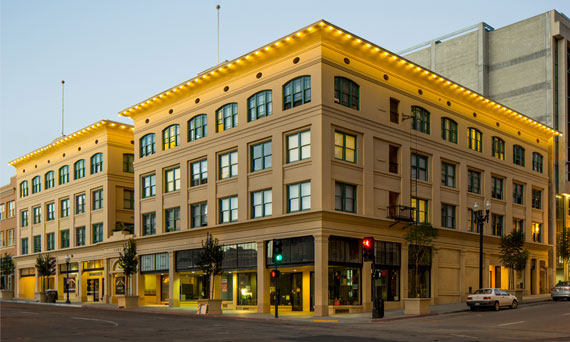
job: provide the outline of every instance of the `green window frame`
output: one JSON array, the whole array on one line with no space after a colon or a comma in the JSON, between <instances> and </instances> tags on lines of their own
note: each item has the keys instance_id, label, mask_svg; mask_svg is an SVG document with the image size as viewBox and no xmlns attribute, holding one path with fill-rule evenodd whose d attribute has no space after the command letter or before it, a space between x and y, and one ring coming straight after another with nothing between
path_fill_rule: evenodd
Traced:
<instances>
[{"instance_id":1,"label":"green window frame","mask_svg":"<svg viewBox=\"0 0 570 342\"><path fill-rule=\"evenodd\" d=\"M60 247L61 248L69 248L70 246L70 233L69 229L67 229L61 231L60 240L61 238Z\"/></svg>"},{"instance_id":2,"label":"green window frame","mask_svg":"<svg viewBox=\"0 0 570 342\"><path fill-rule=\"evenodd\" d=\"M264 90L255 94L248 98L248 122L254 121L272 114L272 90Z\"/></svg>"},{"instance_id":3,"label":"green window frame","mask_svg":"<svg viewBox=\"0 0 570 342\"><path fill-rule=\"evenodd\" d=\"M524 185L522 184L517 183L513 183L513 203L516 204L523 205L524 203Z\"/></svg>"},{"instance_id":4,"label":"green window frame","mask_svg":"<svg viewBox=\"0 0 570 342\"><path fill-rule=\"evenodd\" d=\"M180 128L179 124L174 124L169 126L162 131L163 145L163 150L168 150L173 148L179 145L179 142Z\"/></svg>"},{"instance_id":5,"label":"green window frame","mask_svg":"<svg viewBox=\"0 0 570 342\"><path fill-rule=\"evenodd\" d=\"M45 174L45 180L44 189L46 190L54 187L55 185L55 175L54 171L50 171ZM60 183L61 185L61 182Z\"/></svg>"},{"instance_id":6,"label":"green window frame","mask_svg":"<svg viewBox=\"0 0 570 342\"><path fill-rule=\"evenodd\" d=\"M41 177L39 176L37 176L32 179L32 194L39 193L41 190Z\"/></svg>"},{"instance_id":7,"label":"green window frame","mask_svg":"<svg viewBox=\"0 0 570 342\"><path fill-rule=\"evenodd\" d=\"M441 208L441 225L445 228L456 229L456 207L457 206L448 204L442 203Z\"/></svg>"},{"instance_id":8,"label":"green window frame","mask_svg":"<svg viewBox=\"0 0 570 342\"><path fill-rule=\"evenodd\" d=\"M532 189L532 208L537 209L542 209L542 190L538 189Z\"/></svg>"},{"instance_id":9,"label":"green window frame","mask_svg":"<svg viewBox=\"0 0 570 342\"><path fill-rule=\"evenodd\" d=\"M352 163L356 163L356 142L357 136L338 131L335 131L335 142L334 151L335 159L343 160Z\"/></svg>"},{"instance_id":10,"label":"green window frame","mask_svg":"<svg viewBox=\"0 0 570 342\"><path fill-rule=\"evenodd\" d=\"M257 191L251 193L251 218L254 219L254 218L267 217L272 215L272 189L267 189L265 190Z\"/></svg>"},{"instance_id":11,"label":"green window frame","mask_svg":"<svg viewBox=\"0 0 570 342\"><path fill-rule=\"evenodd\" d=\"M412 106L412 129L423 133L430 134L430 112L422 107L416 106Z\"/></svg>"},{"instance_id":12,"label":"green window frame","mask_svg":"<svg viewBox=\"0 0 570 342\"><path fill-rule=\"evenodd\" d=\"M238 151L232 151L227 153L221 154L219 156L219 180L235 177L238 175Z\"/></svg>"},{"instance_id":13,"label":"green window frame","mask_svg":"<svg viewBox=\"0 0 570 342\"><path fill-rule=\"evenodd\" d=\"M524 167L525 165L525 150L522 146L518 145L514 145L513 148L513 163L520 166Z\"/></svg>"},{"instance_id":14,"label":"green window frame","mask_svg":"<svg viewBox=\"0 0 570 342\"><path fill-rule=\"evenodd\" d=\"M216 126L217 132L221 132L238 126L238 103L228 103L216 110Z\"/></svg>"},{"instance_id":15,"label":"green window frame","mask_svg":"<svg viewBox=\"0 0 570 342\"><path fill-rule=\"evenodd\" d=\"M453 120L449 118L445 117L441 118L441 127L442 139L457 144L457 134L458 132L457 127L457 123Z\"/></svg>"},{"instance_id":16,"label":"green window frame","mask_svg":"<svg viewBox=\"0 0 570 342\"><path fill-rule=\"evenodd\" d=\"M41 244L41 235L35 235L33 238L33 243L34 241L33 247L33 251L34 253L38 253L42 251Z\"/></svg>"},{"instance_id":17,"label":"green window frame","mask_svg":"<svg viewBox=\"0 0 570 342\"><path fill-rule=\"evenodd\" d=\"M347 107L357 110L359 110L359 85L353 81L347 78L339 76L335 76L334 81L334 98L335 102Z\"/></svg>"},{"instance_id":18,"label":"green window frame","mask_svg":"<svg viewBox=\"0 0 570 342\"><path fill-rule=\"evenodd\" d=\"M468 148L470 149L478 152L482 152L482 132L476 129L477 128L469 127L467 131Z\"/></svg>"},{"instance_id":19,"label":"green window frame","mask_svg":"<svg viewBox=\"0 0 570 342\"><path fill-rule=\"evenodd\" d=\"M38 224L41 223L41 206L38 206L33 208L33 222L34 224Z\"/></svg>"},{"instance_id":20,"label":"green window frame","mask_svg":"<svg viewBox=\"0 0 570 342\"><path fill-rule=\"evenodd\" d=\"M134 190L130 189L123 189L123 208L127 210L134 210Z\"/></svg>"},{"instance_id":21,"label":"green window frame","mask_svg":"<svg viewBox=\"0 0 570 342\"><path fill-rule=\"evenodd\" d=\"M167 193L176 191L180 190L180 169L181 168L178 167L171 169L165 171L165 187L164 192Z\"/></svg>"},{"instance_id":22,"label":"green window frame","mask_svg":"<svg viewBox=\"0 0 570 342\"><path fill-rule=\"evenodd\" d=\"M86 160L82 159L77 161L74 163L74 180L80 179L84 177L85 177L85 161Z\"/></svg>"},{"instance_id":23,"label":"green window frame","mask_svg":"<svg viewBox=\"0 0 570 342\"><path fill-rule=\"evenodd\" d=\"M75 231L76 233L76 246L85 246L86 242L86 233L85 226L79 226L81 227L76 227Z\"/></svg>"},{"instance_id":24,"label":"green window frame","mask_svg":"<svg viewBox=\"0 0 570 342\"><path fill-rule=\"evenodd\" d=\"M103 189L97 189L99 190L94 190L92 193L92 210L98 210L103 208Z\"/></svg>"},{"instance_id":25,"label":"green window frame","mask_svg":"<svg viewBox=\"0 0 570 342\"><path fill-rule=\"evenodd\" d=\"M21 227L27 227L29 224L29 213L27 209L26 210L22 210L20 214L21 216Z\"/></svg>"},{"instance_id":26,"label":"green window frame","mask_svg":"<svg viewBox=\"0 0 570 342\"><path fill-rule=\"evenodd\" d=\"M154 212L148 212L150 213L146 213L142 214L142 235L144 236L155 235L156 233L156 213Z\"/></svg>"},{"instance_id":27,"label":"green window frame","mask_svg":"<svg viewBox=\"0 0 570 342\"><path fill-rule=\"evenodd\" d=\"M150 133L145 135L139 140L140 144L140 158L154 154L156 149L155 144L155 135L154 133Z\"/></svg>"},{"instance_id":28,"label":"green window frame","mask_svg":"<svg viewBox=\"0 0 570 342\"><path fill-rule=\"evenodd\" d=\"M296 78L289 81L283 85L283 110L285 110L299 106L303 104L311 102L311 76L301 76Z\"/></svg>"},{"instance_id":29,"label":"green window frame","mask_svg":"<svg viewBox=\"0 0 570 342\"><path fill-rule=\"evenodd\" d=\"M69 199L68 198L60 201L60 217L62 218L69 217L70 211Z\"/></svg>"},{"instance_id":30,"label":"green window frame","mask_svg":"<svg viewBox=\"0 0 570 342\"><path fill-rule=\"evenodd\" d=\"M451 163L446 162L442 162L441 165L441 184L448 187L455 188L456 186L456 165Z\"/></svg>"},{"instance_id":31,"label":"green window frame","mask_svg":"<svg viewBox=\"0 0 570 342\"><path fill-rule=\"evenodd\" d=\"M270 169L272 166L272 141L268 141L257 144L251 146L251 172L254 172L266 169Z\"/></svg>"},{"instance_id":32,"label":"green window frame","mask_svg":"<svg viewBox=\"0 0 570 342\"><path fill-rule=\"evenodd\" d=\"M207 159L202 160L191 163L191 186L196 186L204 184L207 184L208 180L207 171Z\"/></svg>"},{"instance_id":33,"label":"green window frame","mask_svg":"<svg viewBox=\"0 0 570 342\"><path fill-rule=\"evenodd\" d=\"M95 153L91 158L91 174L95 174L103 171L103 154L101 153Z\"/></svg>"},{"instance_id":34,"label":"green window frame","mask_svg":"<svg viewBox=\"0 0 570 342\"><path fill-rule=\"evenodd\" d=\"M93 241L94 245L96 243L103 242L103 223L96 223L92 225L93 232L92 230L93 236Z\"/></svg>"},{"instance_id":35,"label":"green window frame","mask_svg":"<svg viewBox=\"0 0 570 342\"><path fill-rule=\"evenodd\" d=\"M416 223L428 223L429 221L429 213L428 200L412 197L411 200L411 207L413 208L414 212L414 218Z\"/></svg>"},{"instance_id":36,"label":"green window frame","mask_svg":"<svg viewBox=\"0 0 570 342\"><path fill-rule=\"evenodd\" d=\"M415 153L411 153L411 178L424 181L428 181L428 157Z\"/></svg>"},{"instance_id":37,"label":"green window frame","mask_svg":"<svg viewBox=\"0 0 570 342\"><path fill-rule=\"evenodd\" d=\"M238 196L233 196L231 197L223 198L219 200L220 208L220 213L219 222L220 224L234 222L238 220Z\"/></svg>"},{"instance_id":38,"label":"green window frame","mask_svg":"<svg viewBox=\"0 0 570 342\"><path fill-rule=\"evenodd\" d=\"M335 182L335 210L345 212L356 213L357 205L356 207L357 199L357 187L354 185L339 182Z\"/></svg>"},{"instance_id":39,"label":"green window frame","mask_svg":"<svg viewBox=\"0 0 570 342\"><path fill-rule=\"evenodd\" d=\"M142 179L142 197L145 198L151 197L156 195L156 176L157 175L153 174L151 175L143 176Z\"/></svg>"},{"instance_id":40,"label":"green window frame","mask_svg":"<svg viewBox=\"0 0 570 342\"><path fill-rule=\"evenodd\" d=\"M298 161L308 159L311 157L311 133L309 129L304 131L291 134L286 137L287 143L287 163L297 162Z\"/></svg>"},{"instance_id":41,"label":"green window frame","mask_svg":"<svg viewBox=\"0 0 570 342\"><path fill-rule=\"evenodd\" d=\"M51 251L55 249L55 233L51 232L46 234L46 251Z\"/></svg>"},{"instance_id":42,"label":"green window frame","mask_svg":"<svg viewBox=\"0 0 570 342\"><path fill-rule=\"evenodd\" d=\"M63 166L59 169L59 185L65 184L69 182L70 181L69 166L67 165Z\"/></svg>"},{"instance_id":43,"label":"green window frame","mask_svg":"<svg viewBox=\"0 0 570 342\"><path fill-rule=\"evenodd\" d=\"M492 137L492 156L500 160L505 160L505 141L502 139L498 137Z\"/></svg>"},{"instance_id":44,"label":"green window frame","mask_svg":"<svg viewBox=\"0 0 570 342\"><path fill-rule=\"evenodd\" d=\"M492 235L497 236L503 236L504 229L503 223L504 219L503 215L492 214Z\"/></svg>"},{"instance_id":45,"label":"green window frame","mask_svg":"<svg viewBox=\"0 0 570 342\"><path fill-rule=\"evenodd\" d=\"M524 221L523 219L513 218L513 230L524 232Z\"/></svg>"},{"instance_id":46,"label":"green window frame","mask_svg":"<svg viewBox=\"0 0 570 342\"><path fill-rule=\"evenodd\" d=\"M199 202L201 203L196 203L191 205L191 228L193 228L204 227L208 225L207 218L207 202Z\"/></svg>"},{"instance_id":47,"label":"green window frame","mask_svg":"<svg viewBox=\"0 0 570 342\"><path fill-rule=\"evenodd\" d=\"M493 198L502 200L503 198L503 186L504 180L505 179L492 176L491 179L491 197Z\"/></svg>"},{"instance_id":48,"label":"green window frame","mask_svg":"<svg viewBox=\"0 0 570 342\"><path fill-rule=\"evenodd\" d=\"M29 252L28 238L26 237L21 239L21 254L23 255L27 255Z\"/></svg>"},{"instance_id":49,"label":"green window frame","mask_svg":"<svg viewBox=\"0 0 570 342\"><path fill-rule=\"evenodd\" d=\"M173 208L165 209L165 232L170 232L179 231L180 229L179 225L180 217L180 207L177 207Z\"/></svg>"},{"instance_id":50,"label":"green window frame","mask_svg":"<svg viewBox=\"0 0 570 342\"><path fill-rule=\"evenodd\" d=\"M134 173L134 154L129 153L125 153L124 155L123 153L123 172L132 173Z\"/></svg>"},{"instance_id":51,"label":"green window frame","mask_svg":"<svg viewBox=\"0 0 570 342\"><path fill-rule=\"evenodd\" d=\"M536 242L541 243L542 241L542 223L532 222L532 238L533 242Z\"/></svg>"},{"instance_id":52,"label":"green window frame","mask_svg":"<svg viewBox=\"0 0 570 342\"><path fill-rule=\"evenodd\" d=\"M543 156L540 154L536 152L533 152L533 171L536 171L540 173L543 173Z\"/></svg>"},{"instance_id":53,"label":"green window frame","mask_svg":"<svg viewBox=\"0 0 570 342\"><path fill-rule=\"evenodd\" d=\"M55 203L53 202L46 204L46 221L51 221L55 219Z\"/></svg>"},{"instance_id":54,"label":"green window frame","mask_svg":"<svg viewBox=\"0 0 570 342\"><path fill-rule=\"evenodd\" d=\"M468 192L478 194L482 193L481 192L481 172L469 169L468 172Z\"/></svg>"},{"instance_id":55,"label":"green window frame","mask_svg":"<svg viewBox=\"0 0 570 342\"><path fill-rule=\"evenodd\" d=\"M207 136L207 114L200 114L195 116L188 121L188 141L194 141L203 138Z\"/></svg>"},{"instance_id":56,"label":"green window frame","mask_svg":"<svg viewBox=\"0 0 570 342\"><path fill-rule=\"evenodd\" d=\"M28 181L24 181L20 183L20 198L25 197L29 195L29 192Z\"/></svg>"},{"instance_id":57,"label":"green window frame","mask_svg":"<svg viewBox=\"0 0 570 342\"><path fill-rule=\"evenodd\" d=\"M287 213L291 213L296 212L310 210L311 208L311 182L303 182L299 183L287 185Z\"/></svg>"},{"instance_id":58,"label":"green window frame","mask_svg":"<svg viewBox=\"0 0 570 342\"><path fill-rule=\"evenodd\" d=\"M81 214L85 213L85 208L86 196L85 194L75 195L75 213L77 214Z\"/></svg>"}]
</instances>

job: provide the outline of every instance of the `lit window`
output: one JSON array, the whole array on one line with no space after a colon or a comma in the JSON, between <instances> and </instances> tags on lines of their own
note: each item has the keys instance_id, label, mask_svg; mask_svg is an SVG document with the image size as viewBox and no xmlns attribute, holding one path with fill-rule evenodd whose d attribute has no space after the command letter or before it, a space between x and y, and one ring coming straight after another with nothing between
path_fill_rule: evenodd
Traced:
<instances>
[{"instance_id":1,"label":"lit window","mask_svg":"<svg viewBox=\"0 0 570 342\"><path fill-rule=\"evenodd\" d=\"M221 132L238 126L238 107L237 103L230 103L223 106L216 111L216 121L217 132Z\"/></svg>"},{"instance_id":2,"label":"lit window","mask_svg":"<svg viewBox=\"0 0 570 342\"><path fill-rule=\"evenodd\" d=\"M251 193L251 218L267 217L272 215L272 189L267 189L269 190L264 190Z\"/></svg>"},{"instance_id":3,"label":"lit window","mask_svg":"<svg viewBox=\"0 0 570 342\"><path fill-rule=\"evenodd\" d=\"M219 155L219 179L224 179L234 177L238 175L238 151L233 151L231 152Z\"/></svg>"},{"instance_id":4,"label":"lit window","mask_svg":"<svg viewBox=\"0 0 570 342\"><path fill-rule=\"evenodd\" d=\"M287 186L287 212L289 213L307 210L310 210L311 206L311 182L304 182L302 183L292 184Z\"/></svg>"},{"instance_id":5,"label":"lit window","mask_svg":"<svg viewBox=\"0 0 570 342\"><path fill-rule=\"evenodd\" d=\"M430 112L423 108L418 106L412 106L412 129L423 133L430 134Z\"/></svg>"},{"instance_id":6,"label":"lit window","mask_svg":"<svg viewBox=\"0 0 570 342\"><path fill-rule=\"evenodd\" d=\"M188 141L192 141L203 138L207 136L207 114L201 114L194 117L188 121Z\"/></svg>"},{"instance_id":7,"label":"lit window","mask_svg":"<svg viewBox=\"0 0 570 342\"><path fill-rule=\"evenodd\" d=\"M482 152L482 133L478 130L474 128L470 127L467 131L468 147L470 149L478 152Z\"/></svg>"},{"instance_id":8,"label":"lit window","mask_svg":"<svg viewBox=\"0 0 570 342\"><path fill-rule=\"evenodd\" d=\"M268 116L272 114L272 90L265 90L252 95L248 100L248 120L252 121Z\"/></svg>"},{"instance_id":9,"label":"lit window","mask_svg":"<svg viewBox=\"0 0 570 342\"><path fill-rule=\"evenodd\" d=\"M425 223L429 222L428 219L428 201L423 199L413 198L411 198L411 206L414 210L415 220L416 223Z\"/></svg>"},{"instance_id":10,"label":"lit window","mask_svg":"<svg viewBox=\"0 0 570 342\"><path fill-rule=\"evenodd\" d=\"M540 223L533 222L532 225L532 236L533 242L536 242L541 243L542 241L542 224Z\"/></svg>"},{"instance_id":11,"label":"lit window","mask_svg":"<svg viewBox=\"0 0 570 342\"><path fill-rule=\"evenodd\" d=\"M286 83L283 87L283 109L285 110L307 103L311 101L311 76L301 76L290 81Z\"/></svg>"},{"instance_id":12,"label":"lit window","mask_svg":"<svg viewBox=\"0 0 570 342\"><path fill-rule=\"evenodd\" d=\"M493 137L492 140L492 156L498 159L503 160L505 159L505 143L502 139L497 137Z\"/></svg>"},{"instance_id":13,"label":"lit window","mask_svg":"<svg viewBox=\"0 0 570 342\"><path fill-rule=\"evenodd\" d=\"M453 143L457 143L457 123L453 120L445 117L441 119L442 139Z\"/></svg>"},{"instance_id":14,"label":"lit window","mask_svg":"<svg viewBox=\"0 0 570 342\"><path fill-rule=\"evenodd\" d=\"M334 95L335 103L338 103L350 108L357 110L359 109L359 85L354 82L353 81L343 77L335 76L334 81L335 88Z\"/></svg>"},{"instance_id":15,"label":"lit window","mask_svg":"<svg viewBox=\"0 0 570 342\"><path fill-rule=\"evenodd\" d=\"M180 167L176 168L165 171L165 191L166 193L175 191L180 190Z\"/></svg>"},{"instance_id":16,"label":"lit window","mask_svg":"<svg viewBox=\"0 0 570 342\"><path fill-rule=\"evenodd\" d=\"M163 150L167 150L175 147L178 146L179 142L179 127L178 123L170 126L163 130L162 134L163 138Z\"/></svg>"},{"instance_id":17,"label":"lit window","mask_svg":"<svg viewBox=\"0 0 570 342\"><path fill-rule=\"evenodd\" d=\"M335 134L335 158L338 159L343 160L354 163L356 162L356 136L337 131Z\"/></svg>"},{"instance_id":18,"label":"lit window","mask_svg":"<svg viewBox=\"0 0 570 342\"><path fill-rule=\"evenodd\" d=\"M309 130L293 134L287 136L287 162L290 163L310 158L311 156L311 138L310 131Z\"/></svg>"},{"instance_id":19,"label":"lit window","mask_svg":"<svg viewBox=\"0 0 570 342\"><path fill-rule=\"evenodd\" d=\"M140 140L140 156L141 158L155 153L155 135L154 133L150 133L143 136Z\"/></svg>"},{"instance_id":20,"label":"lit window","mask_svg":"<svg viewBox=\"0 0 570 342\"><path fill-rule=\"evenodd\" d=\"M251 146L251 171L253 172L261 170L268 169L272 167L272 144L271 140L266 142L262 143Z\"/></svg>"}]
</instances>

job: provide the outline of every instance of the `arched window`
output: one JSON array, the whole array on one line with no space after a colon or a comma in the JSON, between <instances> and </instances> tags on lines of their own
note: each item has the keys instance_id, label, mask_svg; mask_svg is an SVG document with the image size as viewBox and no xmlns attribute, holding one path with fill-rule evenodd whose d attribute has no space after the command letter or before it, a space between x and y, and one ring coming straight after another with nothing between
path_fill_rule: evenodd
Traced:
<instances>
[{"instance_id":1,"label":"arched window","mask_svg":"<svg viewBox=\"0 0 570 342\"><path fill-rule=\"evenodd\" d=\"M219 108L216 112L216 122L217 132L221 132L237 126L238 124L238 108L237 103L229 103Z\"/></svg>"},{"instance_id":2,"label":"arched window","mask_svg":"<svg viewBox=\"0 0 570 342\"><path fill-rule=\"evenodd\" d=\"M513 148L513 163L524 167L525 165L525 150L522 146L518 145L514 145Z\"/></svg>"},{"instance_id":3,"label":"arched window","mask_svg":"<svg viewBox=\"0 0 570 342\"><path fill-rule=\"evenodd\" d=\"M32 179L32 194L37 193L39 193L41 190L41 180L40 176L37 176Z\"/></svg>"},{"instance_id":4,"label":"arched window","mask_svg":"<svg viewBox=\"0 0 570 342\"><path fill-rule=\"evenodd\" d=\"M543 171L543 156L540 154L536 152L533 152L533 171L536 171L542 173Z\"/></svg>"},{"instance_id":5,"label":"arched window","mask_svg":"<svg viewBox=\"0 0 570 342\"><path fill-rule=\"evenodd\" d=\"M140 140L140 156L141 158L155 153L155 135L154 133L150 133L143 136Z\"/></svg>"},{"instance_id":6,"label":"arched window","mask_svg":"<svg viewBox=\"0 0 570 342\"><path fill-rule=\"evenodd\" d=\"M265 90L257 93L251 96L248 100L248 121L253 121L263 117L270 116L272 113L272 90Z\"/></svg>"},{"instance_id":7,"label":"arched window","mask_svg":"<svg viewBox=\"0 0 570 342\"><path fill-rule=\"evenodd\" d=\"M286 83L283 87L283 109L285 110L307 103L311 101L311 76L302 76L294 79Z\"/></svg>"},{"instance_id":8,"label":"arched window","mask_svg":"<svg viewBox=\"0 0 570 342\"><path fill-rule=\"evenodd\" d=\"M59 169L59 185L61 185L69 182L69 166L65 165Z\"/></svg>"},{"instance_id":9,"label":"arched window","mask_svg":"<svg viewBox=\"0 0 570 342\"><path fill-rule=\"evenodd\" d=\"M95 174L103 171L103 154L101 153L97 153L91 157L91 174Z\"/></svg>"},{"instance_id":10,"label":"arched window","mask_svg":"<svg viewBox=\"0 0 570 342\"><path fill-rule=\"evenodd\" d=\"M169 126L162 131L163 143L163 150L167 150L175 147L178 146L179 142L179 127L178 123L173 125Z\"/></svg>"},{"instance_id":11,"label":"arched window","mask_svg":"<svg viewBox=\"0 0 570 342\"><path fill-rule=\"evenodd\" d=\"M470 127L467 132L468 144L468 148L473 150L475 151L482 152L482 133L478 130L474 128Z\"/></svg>"},{"instance_id":12,"label":"arched window","mask_svg":"<svg viewBox=\"0 0 570 342\"><path fill-rule=\"evenodd\" d=\"M44 185L46 190L54 187L55 185L55 175L54 171L50 171L45 174L45 185Z\"/></svg>"},{"instance_id":13,"label":"arched window","mask_svg":"<svg viewBox=\"0 0 570 342\"><path fill-rule=\"evenodd\" d=\"M423 108L418 106L412 106L412 129L423 133L430 134L430 112Z\"/></svg>"},{"instance_id":14,"label":"arched window","mask_svg":"<svg viewBox=\"0 0 570 342\"><path fill-rule=\"evenodd\" d=\"M334 93L335 103L341 104L350 108L358 110L359 108L359 85L351 80L344 77L336 76L334 79L334 83L335 89Z\"/></svg>"},{"instance_id":15,"label":"arched window","mask_svg":"<svg viewBox=\"0 0 570 342\"><path fill-rule=\"evenodd\" d=\"M457 123L453 120L449 118L445 117L441 118L442 139L453 143L457 143Z\"/></svg>"},{"instance_id":16,"label":"arched window","mask_svg":"<svg viewBox=\"0 0 570 342\"><path fill-rule=\"evenodd\" d=\"M193 141L207 136L207 114L201 114L196 116L195 116L188 121L188 141Z\"/></svg>"},{"instance_id":17,"label":"arched window","mask_svg":"<svg viewBox=\"0 0 570 342\"><path fill-rule=\"evenodd\" d=\"M20 183L20 198L28 196L29 192L28 181L24 181Z\"/></svg>"},{"instance_id":18,"label":"arched window","mask_svg":"<svg viewBox=\"0 0 570 342\"><path fill-rule=\"evenodd\" d=\"M498 137L493 137L492 140L492 156L498 159L503 160L505 159L505 141Z\"/></svg>"},{"instance_id":19,"label":"arched window","mask_svg":"<svg viewBox=\"0 0 570 342\"><path fill-rule=\"evenodd\" d=\"M74 164L74 179L76 180L85 177L85 160L82 159L77 161Z\"/></svg>"}]
</instances>

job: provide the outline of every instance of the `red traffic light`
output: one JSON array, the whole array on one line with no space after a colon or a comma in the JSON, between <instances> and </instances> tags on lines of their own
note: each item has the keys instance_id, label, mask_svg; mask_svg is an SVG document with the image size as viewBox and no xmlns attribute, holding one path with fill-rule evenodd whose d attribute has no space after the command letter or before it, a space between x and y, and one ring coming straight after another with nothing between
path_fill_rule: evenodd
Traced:
<instances>
[{"instance_id":1,"label":"red traffic light","mask_svg":"<svg viewBox=\"0 0 570 342\"><path fill-rule=\"evenodd\" d=\"M280 273L280 271L278 270L272 270L270 273L271 278L273 279L277 279L279 277Z\"/></svg>"},{"instance_id":2,"label":"red traffic light","mask_svg":"<svg viewBox=\"0 0 570 342\"><path fill-rule=\"evenodd\" d=\"M371 238L367 238L363 239L363 247L366 248L370 248L372 245L373 244Z\"/></svg>"}]
</instances>

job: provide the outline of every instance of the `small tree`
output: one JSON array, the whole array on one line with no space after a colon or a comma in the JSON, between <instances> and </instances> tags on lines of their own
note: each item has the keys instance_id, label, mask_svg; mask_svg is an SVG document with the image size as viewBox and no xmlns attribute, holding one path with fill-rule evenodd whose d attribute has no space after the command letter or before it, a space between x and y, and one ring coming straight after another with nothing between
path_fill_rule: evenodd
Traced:
<instances>
[{"instance_id":1,"label":"small tree","mask_svg":"<svg viewBox=\"0 0 570 342\"><path fill-rule=\"evenodd\" d=\"M566 268L570 258L570 229L566 228L565 230L561 232L558 236L558 243L557 250L559 257L563 259Z\"/></svg>"},{"instance_id":2,"label":"small tree","mask_svg":"<svg viewBox=\"0 0 570 342\"><path fill-rule=\"evenodd\" d=\"M48 277L52 275L52 271L56 261L55 259L51 257L49 253L44 254L39 254L36 259L36 265L35 265L38 275L42 282L42 292L45 292L46 288L46 281Z\"/></svg>"},{"instance_id":3,"label":"small tree","mask_svg":"<svg viewBox=\"0 0 570 342\"><path fill-rule=\"evenodd\" d=\"M11 279L13 275L14 269L14 265L12 257L8 253L4 253L6 254L0 258L0 279L1 277L0 285L0 289L5 290L12 290L12 283Z\"/></svg>"},{"instance_id":4,"label":"small tree","mask_svg":"<svg viewBox=\"0 0 570 342\"><path fill-rule=\"evenodd\" d=\"M205 241L202 241L202 249L198 259L198 266L204 273L204 282L205 296L209 299L213 299L213 291L214 277L222 272L222 263L224 256L224 252L222 248L219 244L219 240L209 233L207 233L207 237Z\"/></svg>"},{"instance_id":5,"label":"small tree","mask_svg":"<svg viewBox=\"0 0 570 342\"><path fill-rule=\"evenodd\" d=\"M125 277L125 283L127 290L127 295L131 295L131 290L129 285L130 277L137 272L138 262L136 244L133 239L130 239L123 244L123 252L119 252L119 265L123 270Z\"/></svg>"},{"instance_id":6,"label":"small tree","mask_svg":"<svg viewBox=\"0 0 570 342\"><path fill-rule=\"evenodd\" d=\"M509 234L501 237L500 250L500 258L504 266L509 269L509 285L508 283L509 290L514 290L514 270L520 271L524 269L529 256L529 251L524 248L524 244L525 236L523 231L515 229Z\"/></svg>"},{"instance_id":7,"label":"small tree","mask_svg":"<svg viewBox=\"0 0 570 342\"><path fill-rule=\"evenodd\" d=\"M411 262L412 260L414 267L414 276L412 280L413 295L417 298L421 297L421 294L419 278L419 266L423 264L428 264L431 260L434 249L434 240L438 235L438 231L429 223L413 224L406 234L405 239L409 244L409 257Z\"/></svg>"}]
</instances>

